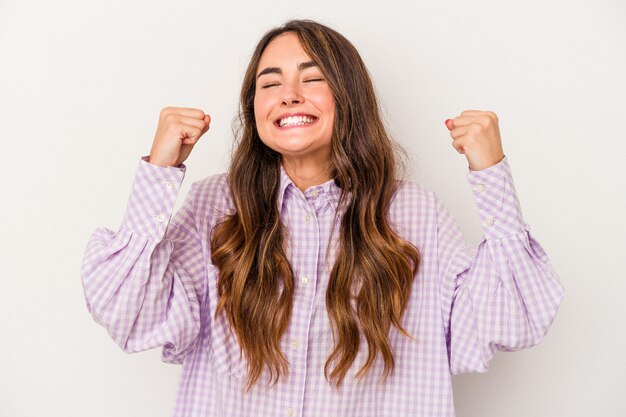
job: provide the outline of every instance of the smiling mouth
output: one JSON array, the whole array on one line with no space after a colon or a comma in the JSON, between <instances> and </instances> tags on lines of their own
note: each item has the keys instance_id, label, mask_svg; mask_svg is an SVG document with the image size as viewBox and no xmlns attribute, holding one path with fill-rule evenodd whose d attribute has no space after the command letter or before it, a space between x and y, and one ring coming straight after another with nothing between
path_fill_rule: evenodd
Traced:
<instances>
[{"instance_id":1,"label":"smiling mouth","mask_svg":"<svg viewBox=\"0 0 626 417\"><path fill-rule=\"evenodd\" d=\"M316 123L318 118L314 116L304 115L306 116L291 116L276 120L274 123L275 126L281 129L284 129L298 127L306 127Z\"/></svg>"}]
</instances>

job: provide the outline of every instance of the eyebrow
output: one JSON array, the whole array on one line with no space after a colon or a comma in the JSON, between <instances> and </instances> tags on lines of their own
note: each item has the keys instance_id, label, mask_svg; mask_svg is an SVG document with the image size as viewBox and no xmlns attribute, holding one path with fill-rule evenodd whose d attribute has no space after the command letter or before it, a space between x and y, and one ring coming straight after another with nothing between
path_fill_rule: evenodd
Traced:
<instances>
[{"instance_id":1,"label":"eyebrow","mask_svg":"<svg viewBox=\"0 0 626 417\"><path fill-rule=\"evenodd\" d=\"M272 73L278 74L282 74L282 72L281 68L277 67L266 67L256 76L257 80L260 76ZM303 62L298 64L298 70L301 71L308 68L315 67L318 65L315 62L311 61L306 61L308 62Z\"/></svg>"}]
</instances>

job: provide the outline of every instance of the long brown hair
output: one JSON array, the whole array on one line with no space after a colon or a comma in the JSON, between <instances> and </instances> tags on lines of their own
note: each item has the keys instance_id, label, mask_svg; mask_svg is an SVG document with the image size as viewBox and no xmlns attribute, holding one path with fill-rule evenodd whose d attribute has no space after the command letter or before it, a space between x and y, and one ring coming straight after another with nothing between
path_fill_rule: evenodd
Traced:
<instances>
[{"instance_id":1,"label":"long brown hair","mask_svg":"<svg viewBox=\"0 0 626 417\"><path fill-rule=\"evenodd\" d=\"M326 297L327 311L333 327L335 346L326 363L325 376L330 383L340 385L359 352L361 330L368 344L368 357L356 376L363 376L371 366L378 352L383 354L385 379L394 367L394 355L387 336L392 324L405 336L411 337L401 325L401 316L406 307L420 260L418 249L395 232L389 224L386 213L397 187L396 175L401 159L397 153L402 150L386 131L369 74L358 52L346 38L331 28L310 20L292 20L267 32L259 42L250 60L241 88L238 139L229 169L228 180L236 211L214 228L211 240L212 262L219 268L217 315L224 311L248 364L247 390L256 383L267 364L273 384L288 371L288 362L278 346L291 318L294 289L294 275L285 250L285 232L277 203L280 175L281 155L264 144L258 135L254 115L255 75L263 50L277 36L286 32L296 33L303 48L320 69L332 90L335 102L334 126L331 141L332 176L341 189L340 206L346 205L341 218L337 257L330 274ZM355 283L360 287L356 296L351 295ZM350 302L354 297L356 310Z\"/></svg>"}]
</instances>

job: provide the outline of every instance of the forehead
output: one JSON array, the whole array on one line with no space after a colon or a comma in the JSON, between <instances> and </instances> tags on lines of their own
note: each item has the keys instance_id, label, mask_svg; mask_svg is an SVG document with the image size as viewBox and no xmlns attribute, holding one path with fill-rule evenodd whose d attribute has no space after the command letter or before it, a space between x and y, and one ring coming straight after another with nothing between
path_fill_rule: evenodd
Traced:
<instances>
[{"instance_id":1,"label":"forehead","mask_svg":"<svg viewBox=\"0 0 626 417\"><path fill-rule=\"evenodd\" d=\"M267 66L275 67L297 67L298 63L312 60L310 56L304 51L296 34L291 32L286 32L274 38L267 46L262 53L257 70L257 73Z\"/></svg>"}]
</instances>

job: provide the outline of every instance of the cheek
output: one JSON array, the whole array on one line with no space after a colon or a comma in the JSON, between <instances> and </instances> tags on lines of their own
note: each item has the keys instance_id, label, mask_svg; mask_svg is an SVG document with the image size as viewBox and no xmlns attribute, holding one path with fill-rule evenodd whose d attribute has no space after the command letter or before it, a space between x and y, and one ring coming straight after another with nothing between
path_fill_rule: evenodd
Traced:
<instances>
[{"instance_id":1,"label":"cheek","mask_svg":"<svg viewBox=\"0 0 626 417\"><path fill-rule=\"evenodd\" d=\"M330 94L327 98L326 100L325 111L327 114L331 125L331 127L334 122L335 110L335 103L332 94Z\"/></svg>"},{"instance_id":2,"label":"cheek","mask_svg":"<svg viewBox=\"0 0 626 417\"><path fill-rule=\"evenodd\" d=\"M255 121L257 128L258 131L265 129L263 122L266 118L265 111L262 100L255 98L254 103L254 111Z\"/></svg>"},{"instance_id":3,"label":"cheek","mask_svg":"<svg viewBox=\"0 0 626 417\"><path fill-rule=\"evenodd\" d=\"M327 117L334 118L335 106L334 98L330 90L324 94L320 95L318 102L320 110L327 114Z\"/></svg>"},{"instance_id":4,"label":"cheek","mask_svg":"<svg viewBox=\"0 0 626 417\"><path fill-rule=\"evenodd\" d=\"M261 110L261 108L259 98L255 97L253 102L253 106L255 118L257 121Z\"/></svg>"}]
</instances>

